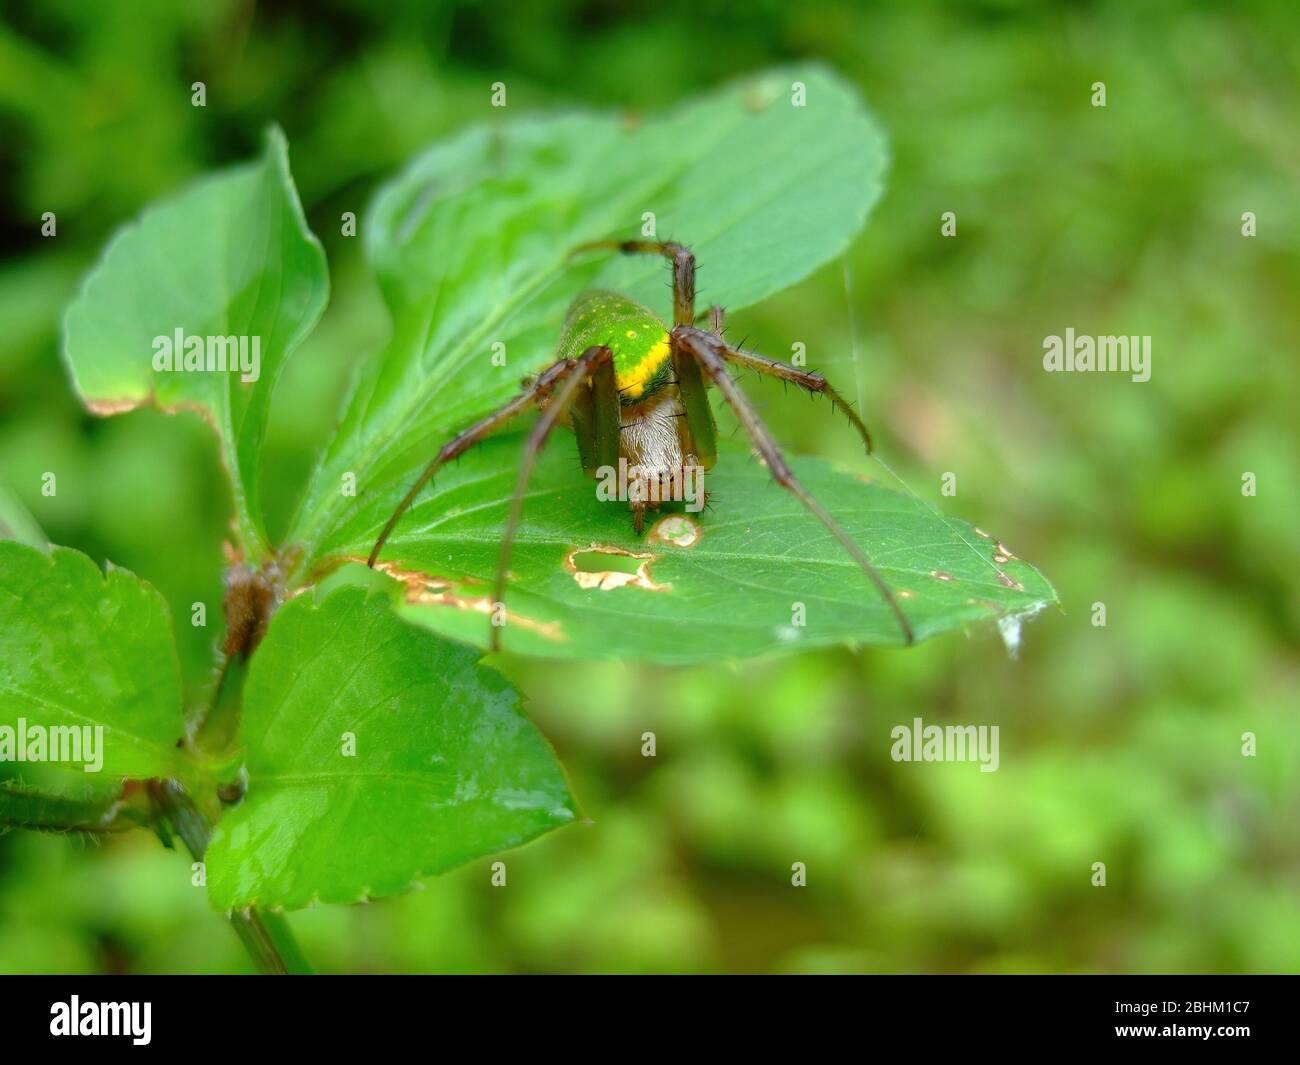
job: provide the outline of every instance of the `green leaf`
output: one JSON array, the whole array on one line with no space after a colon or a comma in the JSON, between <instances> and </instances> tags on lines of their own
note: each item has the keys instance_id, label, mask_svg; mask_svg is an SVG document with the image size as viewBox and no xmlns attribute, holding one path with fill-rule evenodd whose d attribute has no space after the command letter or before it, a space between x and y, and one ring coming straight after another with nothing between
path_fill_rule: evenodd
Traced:
<instances>
[{"instance_id":1,"label":"green leaf","mask_svg":"<svg viewBox=\"0 0 1300 1065\"><path fill-rule=\"evenodd\" d=\"M573 819L574 806L561 771L543 737L520 713L518 694L504 678L477 663L478 654L399 620L385 596L345 586L318 603L310 593L289 601L276 615L252 662L244 703L248 790L243 803L222 816L206 857L211 900L221 909L255 905L294 908L317 902L351 902L397 892L424 876L452 868L481 855L516 846ZM349 735L355 739L355 754L345 753Z\"/></svg>"},{"instance_id":2,"label":"green leaf","mask_svg":"<svg viewBox=\"0 0 1300 1065\"><path fill-rule=\"evenodd\" d=\"M882 138L850 88L814 66L766 73L631 129L611 116L573 115L504 121L470 130L422 154L378 196L366 226L368 252L393 315L395 335L386 350L362 372L339 434L318 469L291 539L304 544L303 566L318 575L345 559L363 559L408 486L445 438L518 391L518 376L550 361L563 316L575 294L594 285L623 290L667 313L667 266L657 257L566 258L575 244L603 237L636 235L645 211L655 212L658 235L683 240L696 250L707 299L734 309L763 298L845 250L880 193L885 154ZM694 545L633 536L626 507L598 502L593 485L578 474L571 441L557 434L535 475L511 564L504 646L533 654L688 662L845 642L900 644L903 634L887 606L844 550L740 448L727 449L707 483L718 508L697 521ZM808 487L867 551L899 594L919 639L973 622L1033 612L1056 599L1048 583L1026 564L995 561L996 544L914 500L810 460L795 463ZM385 547L387 569L406 583L407 617L444 634L484 646L500 537L519 460L519 440L483 444L427 488ZM507 366L493 366L492 345L504 343ZM805 107L792 106L794 85L802 85ZM356 498L339 488L355 475Z\"/></svg>"},{"instance_id":3,"label":"green leaf","mask_svg":"<svg viewBox=\"0 0 1300 1065\"><path fill-rule=\"evenodd\" d=\"M246 550L256 559L267 552L258 496L258 467L271 391L287 356L312 329L327 302L328 278L323 251L307 227L290 174L283 134L272 128L262 158L205 179L172 200L151 208L113 238L98 265L88 274L64 321L64 355L79 393L91 411L107 416L150 404L169 411L186 409L198 411L216 430L232 482L238 530ZM178 329L186 337L248 338L249 352L256 337L260 356L255 380L243 382L241 372L155 370L155 337L174 338Z\"/></svg>"},{"instance_id":4,"label":"green leaf","mask_svg":"<svg viewBox=\"0 0 1300 1065\"><path fill-rule=\"evenodd\" d=\"M566 308L581 290L596 285L625 291L668 315L667 268L660 258L596 255L570 260L567 253L582 241L641 234L646 212L653 212L658 236L688 242L699 256L702 298L739 310L800 279L848 247L880 193L885 154L883 139L850 87L817 66L767 72L633 127L613 114L570 113L544 118L508 117L470 129L427 150L380 192L365 224L367 251L394 319L393 340L361 372L341 427L313 478L290 539L304 545L308 565L356 501L339 490L345 474L355 475L358 493L395 502L447 436L517 392L521 376L551 361ZM794 84L803 84L805 106L792 106ZM503 344L507 365L493 365L494 344Z\"/></svg>"},{"instance_id":5,"label":"green leaf","mask_svg":"<svg viewBox=\"0 0 1300 1065\"><path fill-rule=\"evenodd\" d=\"M183 731L179 667L166 604L157 591L127 571L114 568L103 574L87 556L59 546L47 554L16 542L0 541L0 728L18 730L102 727L102 776L144 778L176 773L179 758L175 745Z\"/></svg>"},{"instance_id":6,"label":"green leaf","mask_svg":"<svg viewBox=\"0 0 1300 1065\"><path fill-rule=\"evenodd\" d=\"M20 500L0 483L0 540L14 540L45 551L49 546L49 541L37 522Z\"/></svg>"},{"instance_id":7,"label":"green leaf","mask_svg":"<svg viewBox=\"0 0 1300 1065\"><path fill-rule=\"evenodd\" d=\"M559 657L614 657L685 663L852 642L899 644L899 626L868 580L839 544L739 445L724 446L705 484L717 504L699 515L686 515L682 504L669 504L641 538L634 534L626 506L601 502L562 439L550 446L539 463L511 558L504 648ZM1057 599L1052 587L1033 567L1009 555L1006 545L961 521L944 517L919 500L838 470L818 459L794 459L791 464L804 484L866 552L898 595L919 640L972 623L1036 612ZM508 435L491 439L446 471L410 511L385 550L388 571L406 581L404 616L446 635L487 646L490 596L509 499L515 483L521 439ZM363 561L387 502L368 502L325 548L331 555ZM683 546L682 532L694 535L690 546Z\"/></svg>"}]
</instances>

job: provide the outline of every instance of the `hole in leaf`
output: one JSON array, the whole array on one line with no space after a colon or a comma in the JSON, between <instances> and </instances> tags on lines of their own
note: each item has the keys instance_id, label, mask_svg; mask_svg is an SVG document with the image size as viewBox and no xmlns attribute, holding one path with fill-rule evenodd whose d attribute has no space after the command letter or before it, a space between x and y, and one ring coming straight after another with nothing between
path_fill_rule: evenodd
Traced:
<instances>
[{"instance_id":1,"label":"hole in leaf","mask_svg":"<svg viewBox=\"0 0 1300 1065\"><path fill-rule=\"evenodd\" d=\"M666 590L668 586L656 584L650 575L650 566L656 557L650 553L636 553L610 546L593 545L587 549L576 549L566 556L565 565L581 588L607 591L627 586L633 586L652 591Z\"/></svg>"},{"instance_id":2,"label":"hole in leaf","mask_svg":"<svg viewBox=\"0 0 1300 1065\"><path fill-rule=\"evenodd\" d=\"M612 572L635 575L640 567L641 559L636 556L598 550L574 552L570 557L575 570L579 572L597 574Z\"/></svg>"}]
</instances>

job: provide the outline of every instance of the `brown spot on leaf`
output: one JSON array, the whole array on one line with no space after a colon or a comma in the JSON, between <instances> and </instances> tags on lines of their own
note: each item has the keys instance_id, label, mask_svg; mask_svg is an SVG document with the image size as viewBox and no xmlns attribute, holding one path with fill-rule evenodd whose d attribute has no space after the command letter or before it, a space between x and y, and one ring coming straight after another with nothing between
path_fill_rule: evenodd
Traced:
<instances>
[{"instance_id":1,"label":"brown spot on leaf","mask_svg":"<svg viewBox=\"0 0 1300 1065\"><path fill-rule=\"evenodd\" d=\"M647 538L649 542L659 542L681 548L692 548L701 538L702 530L698 522L685 515L673 514L660 519L651 529Z\"/></svg>"},{"instance_id":2,"label":"brown spot on leaf","mask_svg":"<svg viewBox=\"0 0 1300 1065\"><path fill-rule=\"evenodd\" d=\"M430 590L440 590L452 588L453 584L449 579L434 576L417 570L402 568L393 562L377 561L373 568L402 583L406 588L406 598L408 602L414 601L414 597L418 596ZM360 556L346 556L346 560L366 564L367 559Z\"/></svg>"},{"instance_id":3,"label":"brown spot on leaf","mask_svg":"<svg viewBox=\"0 0 1300 1065\"><path fill-rule=\"evenodd\" d=\"M377 561L374 568L399 581L405 586L404 601L412 605L444 606L481 613L491 618L494 604L492 597L487 595L480 596L466 595L453 590L460 584L475 583L471 580L457 581L424 573L416 570L402 568L391 562ZM506 608L505 615L506 627L515 626L532 631L554 642L563 642L566 638L558 621L542 622ZM348 560L364 564L366 560L358 556L348 556Z\"/></svg>"},{"instance_id":4,"label":"brown spot on leaf","mask_svg":"<svg viewBox=\"0 0 1300 1065\"><path fill-rule=\"evenodd\" d=\"M998 579L1003 585L1017 591L1024 591L1023 586L1003 571L998 570Z\"/></svg>"},{"instance_id":5,"label":"brown spot on leaf","mask_svg":"<svg viewBox=\"0 0 1300 1065\"><path fill-rule=\"evenodd\" d=\"M952 574L945 572L947 571L933 570L930 575L936 579L943 581L952 581L955 579Z\"/></svg>"},{"instance_id":6,"label":"brown spot on leaf","mask_svg":"<svg viewBox=\"0 0 1300 1065\"><path fill-rule=\"evenodd\" d=\"M107 417L132 411L144 405L149 400L117 399L90 399L86 398L85 404L90 413L102 417Z\"/></svg>"},{"instance_id":7,"label":"brown spot on leaf","mask_svg":"<svg viewBox=\"0 0 1300 1065\"><path fill-rule=\"evenodd\" d=\"M998 564L1002 564L1017 557L998 540L993 560Z\"/></svg>"}]
</instances>

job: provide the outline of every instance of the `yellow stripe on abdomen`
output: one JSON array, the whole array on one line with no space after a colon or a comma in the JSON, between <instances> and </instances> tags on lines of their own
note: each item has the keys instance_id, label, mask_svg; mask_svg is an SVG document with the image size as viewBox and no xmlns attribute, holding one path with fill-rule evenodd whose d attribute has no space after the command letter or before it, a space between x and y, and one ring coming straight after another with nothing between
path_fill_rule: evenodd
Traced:
<instances>
[{"instance_id":1,"label":"yellow stripe on abdomen","mask_svg":"<svg viewBox=\"0 0 1300 1065\"><path fill-rule=\"evenodd\" d=\"M646 386L658 373L672 355L667 333L658 341L635 362L624 366L619 366L616 359L616 383L621 396L624 400L641 398Z\"/></svg>"}]
</instances>

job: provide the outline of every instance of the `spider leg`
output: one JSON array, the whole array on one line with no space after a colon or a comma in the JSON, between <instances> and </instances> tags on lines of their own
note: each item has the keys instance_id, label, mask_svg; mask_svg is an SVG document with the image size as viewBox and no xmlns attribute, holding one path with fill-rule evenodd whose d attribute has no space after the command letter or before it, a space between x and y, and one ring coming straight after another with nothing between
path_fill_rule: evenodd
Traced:
<instances>
[{"instance_id":1,"label":"spider leg","mask_svg":"<svg viewBox=\"0 0 1300 1065\"><path fill-rule=\"evenodd\" d=\"M861 437L868 453L872 452L873 446L870 431L857 413L837 391L820 374L804 371L789 365L740 348L733 348L724 344L718 348L718 354L727 361L764 375L793 383L809 392L827 396L834 408L843 412Z\"/></svg>"},{"instance_id":2,"label":"spider leg","mask_svg":"<svg viewBox=\"0 0 1300 1065\"><path fill-rule=\"evenodd\" d=\"M575 395L569 413L578 447L581 465L587 477L600 478L603 467L617 467L620 448L620 407L616 376L612 359L604 359L590 369L590 387L581 387Z\"/></svg>"},{"instance_id":3,"label":"spider leg","mask_svg":"<svg viewBox=\"0 0 1300 1065\"><path fill-rule=\"evenodd\" d=\"M545 374L557 371L549 378L547 390L549 400L526 440L508 517L503 533L493 598L494 610L502 604L513 538L521 517L525 493L539 453L550 433L581 389L591 387L586 383L589 375L598 375L605 365L612 365L612 351L603 344L588 347L577 359L554 364ZM500 650L500 627L494 624L491 629L490 650Z\"/></svg>"},{"instance_id":4,"label":"spider leg","mask_svg":"<svg viewBox=\"0 0 1300 1065\"><path fill-rule=\"evenodd\" d=\"M712 468L717 458L717 430L709 400L706 381L699 360L675 343L670 345L674 379L677 384L679 402L682 416L679 422L679 439L683 455L694 455L699 465L706 469Z\"/></svg>"},{"instance_id":5,"label":"spider leg","mask_svg":"<svg viewBox=\"0 0 1300 1065\"><path fill-rule=\"evenodd\" d=\"M672 333L674 347L691 356L699 363L730 405L749 434L775 481L794 495L804 506L839 542L867 575L894 615L907 645L914 642L913 630L890 588L862 550L840 527L796 478L786 463L769 431L739 387L726 371L726 346L715 336L692 326L677 326Z\"/></svg>"},{"instance_id":6,"label":"spider leg","mask_svg":"<svg viewBox=\"0 0 1300 1065\"><path fill-rule=\"evenodd\" d=\"M694 256L688 248L675 242L636 240L623 241L607 240L587 243L574 248L572 254L593 250L617 250L624 253L644 253L661 255L673 263L674 325L690 325L694 324L695 280L696 269Z\"/></svg>"},{"instance_id":7,"label":"spider leg","mask_svg":"<svg viewBox=\"0 0 1300 1065\"><path fill-rule=\"evenodd\" d=\"M397 524L416 499L419 493L441 467L459 456L515 417L531 408L534 404L548 395L568 368L566 360L550 365L528 383L523 392L480 420L459 433L446 443L417 479L388 520L370 552L367 565L373 568L380 552Z\"/></svg>"}]
</instances>

